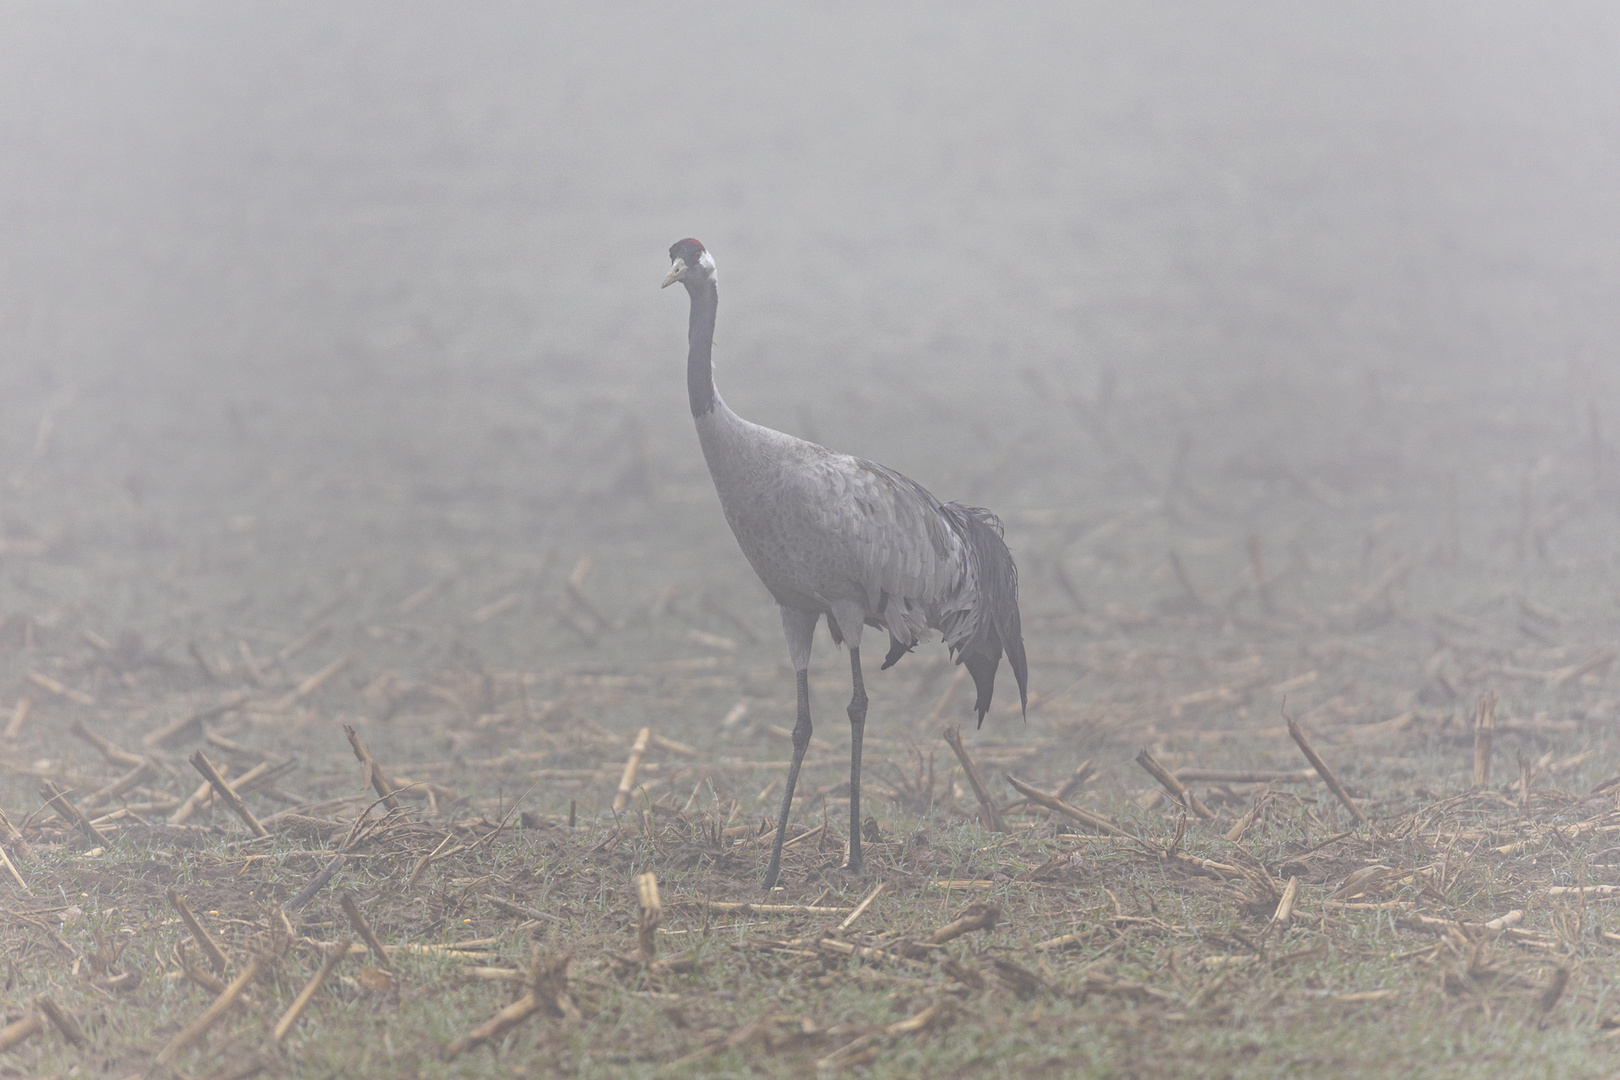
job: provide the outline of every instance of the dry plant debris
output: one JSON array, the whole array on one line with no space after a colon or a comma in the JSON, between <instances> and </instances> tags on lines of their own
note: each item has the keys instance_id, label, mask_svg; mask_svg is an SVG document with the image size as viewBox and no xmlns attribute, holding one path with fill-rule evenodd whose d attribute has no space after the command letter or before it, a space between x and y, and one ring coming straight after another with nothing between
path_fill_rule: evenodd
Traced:
<instances>
[{"instance_id":1,"label":"dry plant debris","mask_svg":"<svg viewBox=\"0 0 1620 1080\"><path fill-rule=\"evenodd\" d=\"M1603 497L1589 486L1543 493L1557 520L1529 514L1519 562L1516 509L1500 553L1433 557L1384 490L1343 487L1315 472L1230 475L1183 461L1169 487L1109 413L1078 391L1051 392L987 478L1029 453L1104 454L1088 489L1008 511L1008 534L1021 561L1033 694L1027 723L1000 700L981 730L967 730L963 669L924 650L871 680L865 876L844 874L847 736L835 722L843 669L821 645L811 677L818 727L775 893L759 892L788 744L771 610L695 555L672 570L610 533L559 534L554 555L503 549L487 566L433 562L392 533L345 574L290 601L204 604L171 617L154 574L152 630L125 632L107 608L47 602L16 584L0 616L0 973L0 1073L25 1075L485 1075L490 1073L975 1075L995 1063L1023 1076L1359 1074L1445 1060L1470 1077L1533 1058L1547 1075L1620 1071L1620 748L1615 606L1535 554L1538 535L1602 534ZM2 569L41 590L62 575L84 596L117 584L109 569L12 554ZM714 524L668 491L623 510L650 535ZM405 493L403 506L441 524L463 512Z\"/></svg>"}]
</instances>

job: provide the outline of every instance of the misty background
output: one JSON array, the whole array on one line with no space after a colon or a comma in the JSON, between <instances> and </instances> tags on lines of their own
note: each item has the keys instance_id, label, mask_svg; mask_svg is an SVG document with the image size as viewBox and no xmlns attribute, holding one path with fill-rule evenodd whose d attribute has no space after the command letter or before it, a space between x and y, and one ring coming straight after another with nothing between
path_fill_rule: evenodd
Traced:
<instances>
[{"instance_id":1,"label":"misty background","mask_svg":"<svg viewBox=\"0 0 1620 1080\"><path fill-rule=\"evenodd\" d=\"M0 0L0 815L27 836L0 870L9 1070L123 1076L169 1060L189 1075L314 1075L771 1070L946 1075L1313 1075L1596 1075L1613 1052L1619 926L1598 901L1620 889L1620 487L1620 2L1537 2L511 3ZM938 495L998 512L1017 565L1030 697L1023 717L1010 674L979 728L965 674L934 641L884 672L866 658L862 875L842 872L850 755L846 660L818 633L809 677L815 733L795 795L782 901L756 909L798 705L775 610L726 526L688 414L686 291L660 288L672 242L693 235L719 262L718 387L739 415L901 469ZM242 970L206 1014L176 889ZM320 951L330 980L298 1028L262 1029ZM1117 823L1118 846L1019 797L1013 780ZM197 785L211 762L252 806L239 820ZM181 1051L269 966L255 1008ZM345 920L378 951L354 977L337 969ZM491 1055L445 1053L493 1031Z\"/></svg>"},{"instance_id":2,"label":"misty background","mask_svg":"<svg viewBox=\"0 0 1620 1080\"><path fill-rule=\"evenodd\" d=\"M1613 612L1613 500L1604 501L1620 434L1620 11L1607 4L1476 4L694 5L4 4L0 60L0 614L27 609L43 625L136 626L171 649L223 618L294 629L336 590L381 608L443 574L486 575L490 593L597 551L609 601L685 579L708 583L770 627L768 603L726 533L690 428L684 393L685 296L658 290L672 240L698 236L721 267L718 385L742 415L900 468L942 495L990 504L1005 516L1035 609L1074 539L1179 475L1206 492L1211 517L1184 546L1196 576L1224 580L1246 566L1240 535L1254 531L1298 561L1387 541L1421 556L1454 540L1471 575L1433 580L1463 598L1539 574L1574 602ZM1074 568L1087 594L1106 601L1130 550ZM533 639L493 629L480 648L541 664ZM1525 551L1530 526L1594 491L1605 510L1553 519ZM1164 542L1148 538L1136 568L1162 586ZM1353 534L1321 521L1327 512L1356 515ZM1071 403L1105 417L1102 442Z\"/></svg>"}]
</instances>

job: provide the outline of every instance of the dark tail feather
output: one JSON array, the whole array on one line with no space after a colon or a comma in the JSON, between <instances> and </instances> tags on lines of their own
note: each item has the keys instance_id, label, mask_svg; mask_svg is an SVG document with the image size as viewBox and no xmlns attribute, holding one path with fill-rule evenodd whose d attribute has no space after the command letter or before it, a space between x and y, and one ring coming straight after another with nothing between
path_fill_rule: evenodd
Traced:
<instances>
[{"instance_id":1,"label":"dark tail feather","mask_svg":"<svg viewBox=\"0 0 1620 1080\"><path fill-rule=\"evenodd\" d=\"M979 691L976 706L981 724L990 704L996 670L1004 650L1017 681L1022 709L1027 712L1027 663L1021 632L1016 564L1005 544L1000 520L988 510L952 504L948 506L959 515L965 526L964 533L977 567L983 611L978 631L972 640L964 643L960 653Z\"/></svg>"},{"instance_id":2,"label":"dark tail feather","mask_svg":"<svg viewBox=\"0 0 1620 1080\"><path fill-rule=\"evenodd\" d=\"M978 717L978 726L982 728L982 723L992 701L995 676L999 665L1001 650L997 648L993 655L971 654L964 656L962 661L973 678L977 692L975 707Z\"/></svg>"},{"instance_id":3,"label":"dark tail feather","mask_svg":"<svg viewBox=\"0 0 1620 1080\"><path fill-rule=\"evenodd\" d=\"M880 670L886 670L891 667L916 647L917 642L903 643L897 639L891 638L891 644L882 664Z\"/></svg>"},{"instance_id":4,"label":"dark tail feather","mask_svg":"<svg viewBox=\"0 0 1620 1080\"><path fill-rule=\"evenodd\" d=\"M1016 603L1015 591L1012 608L1006 623L998 627L998 634L1002 639L1009 663L1013 670L1020 692L1021 709L1027 717L1028 694L1027 689L1028 673L1026 656L1021 634L1021 619Z\"/></svg>"}]
</instances>

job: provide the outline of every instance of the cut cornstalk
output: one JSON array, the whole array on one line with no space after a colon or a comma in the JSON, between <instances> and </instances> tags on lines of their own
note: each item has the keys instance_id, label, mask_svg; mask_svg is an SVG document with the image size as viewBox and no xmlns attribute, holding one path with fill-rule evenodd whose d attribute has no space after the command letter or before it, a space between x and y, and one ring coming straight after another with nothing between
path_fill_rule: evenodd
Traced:
<instances>
[{"instance_id":1,"label":"cut cornstalk","mask_svg":"<svg viewBox=\"0 0 1620 1080\"><path fill-rule=\"evenodd\" d=\"M176 1056L207 1033L239 1000L248 985L258 974L263 962L260 957L254 956L239 975L234 979L206 1010L180 1032L161 1050L156 1059L158 1064L167 1064Z\"/></svg>"},{"instance_id":2,"label":"cut cornstalk","mask_svg":"<svg viewBox=\"0 0 1620 1080\"><path fill-rule=\"evenodd\" d=\"M1474 733L1473 788L1489 788L1496 725L1495 716L1497 696L1494 692L1480 694L1476 703L1474 719Z\"/></svg>"},{"instance_id":3,"label":"cut cornstalk","mask_svg":"<svg viewBox=\"0 0 1620 1080\"><path fill-rule=\"evenodd\" d=\"M0 1052L9 1050L44 1030L45 1020L36 1010L31 1010L18 1020L0 1029Z\"/></svg>"},{"instance_id":4,"label":"cut cornstalk","mask_svg":"<svg viewBox=\"0 0 1620 1080\"><path fill-rule=\"evenodd\" d=\"M339 895L340 904L355 931L365 943L375 958L378 966L391 972L395 970L387 950L380 942L349 891L344 889Z\"/></svg>"},{"instance_id":5,"label":"cut cornstalk","mask_svg":"<svg viewBox=\"0 0 1620 1080\"><path fill-rule=\"evenodd\" d=\"M1105 834L1133 840L1130 835L1103 817L1073 806L1061 799L1040 790L1008 774L1007 780L1015 789L1034 802Z\"/></svg>"},{"instance_id":6,"label":"cut cornstalk","mask_svg":"<svg viewBox=\"0 0 1620 1080\"><path fill-rule=\"evenodd\" d=\"M167 895L169 902L186 926L196 944L202 951L217 975L224 976L228 968L228 960L223 951L194 914L182 896L176 890L171 888Z\"/></svg>"},{"instance_id":7,"label":"cut cornstalk","mask_svg":"<svg viewBox=\"0 0 1620 1080\"><path fill-rule=\"evenodd\" d=\"M977 799L984 811L987 826L994 832L1005 833L1007 830L999 809L984 784L962 740L959 727L953 726L945 729L943 737L950 746L961 764Z\"/></svg>"},{"instance_id":8,"label":"cut cornstalk","mask_svg":"<svg viewBox=\"0 0 1620 1080\"><path fill-rule=\"evenodd\" d=\"M292 1004L273 1028L272 1041L279 1045L341 960L345 958L353 946L351 941L345 939L331 949L321 967L300 992Z\"/></svg>"},{"instance_id":9,"label":"cut cornstalk","mask_svg":"<svg viewBox=\"0 0 1620 1080\"><path fill-rule=\"evenodd\" d=\"M636 777L640 767L642 758L648 747L652 734L651 727L643 727L638 733L632 745L611 807L615 813L623 811L628 804L635 786Z\"/></svg>"},{"instance_id":10,"label":"cut cornstalk","mask_svg":"<svg viewBox=\"0 0 1620 1080\"><path fill-rule=\"evenodd\" d=\"M199 750L189 759L193 765L206 779L220 798L247 826L255 837L263 837L269 835L267 831L254 815L234 789L228 784L204 753Z\"/></svg>"},{"instance_id":11,"label":"cut cornstalk","mask_svg":"<svg viewBox=\"0 0 1620 1080\"><path fill-rule=\"evenodd\" d=\"M660 899L656 876L653 872L638 874L635 880L637 888L639 913L638 932L639 957L643 963L651 963L656 951L656 932L662 921L663 909Z\"/></svg>"},{"instance_id":12,"label":"cut cornstalk","mask_svg":"<svg viewBox=\"0 0 1620 1080\"><path fill-rule=\"evenodd\" d=\"M388 778L382 767L372 756L353 726L345 724L344 731L357 759L365 769L368 781L386 806L391 810L399 809L399 804L396 794L397 788L393 781Z\"/></svg>"},{"instance_id":13,"label":"cut cornstalk","mask_svg":"<svg viewBox=\"0 0 1620 1080\"><path fill-rule=\"evenodd\" d=\"M1197 817L1204 820L1212 820L1217 815L1207 807L1171 773L1161 765L1144 746L1134 760L1157 780L1162 787Z\"/></svg>"},{"instance_id":14,"label":"cut cornstalk","mask_svg":"<svg viewBox=\"0 0 1620 1080\"><path fill-rule=\"evenodd\" d=\"M1298 723L1284 714L1289 734L1332 792L1349 811L1354 819L1360 824L1367 824L1367 819L1361 810L1355 804L1334 773L1316 751Z\"/></svg>"},{"instance_id":15,"label":"cut cornstalk","mask_svg":"<svg viewBox=\"0 0 1620 1080\"><path fill-rule=\"evenodd\" d=\"M847 930L867 909L886 888L886 882L879 882L838 927L839 931Z\"/></svg>"},{"instance_id":16,"label":"cut cornstalk","mask_svg":"<svg viewBox=\"0 0 1620 1080\"><path fill-rule=\"evenodd\" d=\"M76 828L92 845L98 846L106 842L106 837L93 825L76 804L56 784L49 780L42 780L39 791L47 800L48 805L61 817Z\"/></svg>"}]
</instances>

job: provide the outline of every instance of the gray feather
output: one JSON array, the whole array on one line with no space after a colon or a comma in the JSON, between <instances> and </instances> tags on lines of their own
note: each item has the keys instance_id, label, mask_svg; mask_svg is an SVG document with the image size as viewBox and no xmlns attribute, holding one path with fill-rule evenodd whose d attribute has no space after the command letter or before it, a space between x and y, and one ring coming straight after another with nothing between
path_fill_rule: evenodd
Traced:
<instances>
[{"instance_id":1,"label":"gray feather","mask_svg":"<svg viewBox=\"0 0 1620 1080\"><path fill-rule=\"evenodd\" d=\"M889 632L887 667L911 650L931 630L940 631L949 650L976 678L980 722L988 708L996 666L1005 650L1019 686L1021 701L1027 703L1027 676L1018 606L1016 568L1003 540L1000 521L988 510L941 502L917 482L890 468L828 449L740 419L717 398L713 411L698 419L699 436L727 519L745 556L780 605L831 614L840 603L857 605L863 623ZM859 628L833 622L835 638L859 644Z\"/></svg>"}]
</instances>

